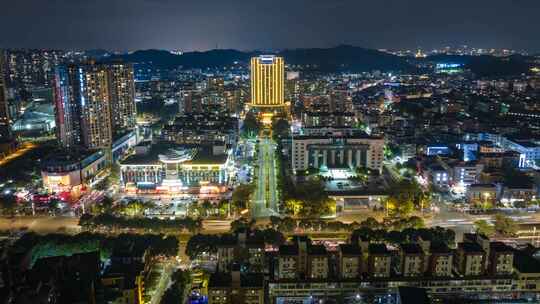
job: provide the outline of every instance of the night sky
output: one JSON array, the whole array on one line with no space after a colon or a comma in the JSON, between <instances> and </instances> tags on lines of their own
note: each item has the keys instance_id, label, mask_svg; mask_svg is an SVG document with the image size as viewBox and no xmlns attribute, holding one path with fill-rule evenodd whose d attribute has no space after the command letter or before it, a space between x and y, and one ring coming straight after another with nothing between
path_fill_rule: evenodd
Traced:
<instances>
[{"instance_id":1,"label":"night sky","mask_svg":"<svg viewBox=\"0 0 540 304\"><path fill-rule=\"evenodd\" d=\"M327 47L346 44L375 48L415 48L419 46L427 48L466 44L471 46L522 49L536 52L540 51L540 0L265 0L198 0L194 1L180 0L0 0L0 47L83 49L103 48L113 50L126 50L156 48L165 49L200 50L219 48L233 48L242 50L311 47Z\"/></svg>"}]
</instances>

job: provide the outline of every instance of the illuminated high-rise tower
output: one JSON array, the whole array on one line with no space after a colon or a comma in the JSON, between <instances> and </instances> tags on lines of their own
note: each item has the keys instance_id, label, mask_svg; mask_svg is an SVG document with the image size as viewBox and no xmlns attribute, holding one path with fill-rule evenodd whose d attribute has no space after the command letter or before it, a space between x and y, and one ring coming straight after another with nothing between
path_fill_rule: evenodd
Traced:
<instances>
[{"instance_id":1,"label":"illuminated high-rise tower","mask_svg":"<svg viewBox=\"0 0 540 304\"><path fill-rule=\"evenodd\" d=\"M113 134L117 134L123 131L134 129L136 125L136 111L135 96L134 73L132 64L120 62L110 64L107 68L109 73L108 77L110 96L111 112L111 116L113 127Z\"/></svg>"},{"instance_id":2,"label":"illuminated high-rise tower","mask_svg":"<svg viewBox=\"0 0 540 304\"><path fill-rule=\"evenodd\" d=\"M82 146L87 149L110 148L112 144L112 135L111 102L108 70L104 65L86 64L84 65L71 65L57 67L55 81L55 94L57 129L57 136L61 144L66 147Z\"/></svg>"},{"instance_id":3,"label":"illuminated high-rise tower","mask_svg":"<svg viewBox=\"0 0 540 304\"><path fill-rule=\"evenodd\" d=\"M0 50L0 142L7 141L11 140L11 134L10 119L8 103L7 99L6 86L6 81L4 71L4 61L3 54Z\"/></svg>"},{"instance_id":4,"label":"illuminated high-rise tower","mask_svg":"<svg viewBox=\"0 0 540 304\"><path fill-rule=\"evenodd\" d=\"M111 148L114 136L128 130L133 130L136 126L136 116L133 67L129 64L119 62L108 64L97 64L93 63L77 65L65 65L57 67L55 75L55 94L57 137L61 144L66 147L83 147L88 149Z\"/></svg>"},{"instance_id":5,"label":"illuminated high-rise tower","mask_svg":"<svg viewBox=\"0 0 540 304\"><path fill-rule=\"evenodd\" d=\"M261 55L261 56L251 58L251 103L253 107L265 107L269 108L276 107L280 107L284 106L284 58L271 55Z\"/></svg>"}]
</instances>

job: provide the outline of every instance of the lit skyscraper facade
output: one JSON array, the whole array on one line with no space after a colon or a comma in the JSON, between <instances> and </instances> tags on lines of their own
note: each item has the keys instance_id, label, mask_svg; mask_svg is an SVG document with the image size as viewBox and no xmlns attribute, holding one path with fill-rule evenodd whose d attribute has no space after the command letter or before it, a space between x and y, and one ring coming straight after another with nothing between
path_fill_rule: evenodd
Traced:
<instances>
[{"instance_id":1,"label":"lit skyscraper facade","mask_svg":"<svg viewBox=\"0 0 540 304\"><path fill-rule=\"evenodd\" d=\"M104 148L109 148L112 144L111 94L110 96L108 71L105 66L91 64L80 67L78 73L79 79L78 84L80 87L80 93L82 129L82 137L84 146L89 149Z\"/></svg>"},{"instance_id":2,"label":"lit skyscraper facade","mask_svg":"<svg viewBox=\"0 0 540 304\"><path fill-rule=\"evenodd\" d=\"M261 56L251 58L251 102L254 107L282 107L284 104L284 58L271 55L261 55Z\"/></svg>"},{"instance_id":3,"label":"lit skyscraper facade","mask_svg":"<svg viewBox=\"0 0 540 304\"><path fill-rule=\"evenodd\" d=\"M134 129L136 125L136 111L135 98L134 75L133 65L119 62L109 65L109 86L111 102L111 111L113 127L113 133L117 133L124 130Z\"/></svg>"},{"instance_id":4,"label":"lit skyscraper facade","mask_svg":"<svg viewBox=\"0 0 540 304\"><path fill-rule=\"evenodd\" d=\"M4 72L5 70L3 54L0 50L0 142L4 141L8 141L11 137L10 121L8 103L7 99L6 86L6 81Z\"/></svg>"},{"instance_id":5,"label":"lit skyscraper facade","mask_svg":"<svg viewBox=\"0 0 540 304\"><path fill-rule=\"evenodd\" d=\"M81 146L88 149L111 148L115 131L133 129L135 125L135 111L133 69L130 64L115 63L110 65L102 64L70 65L57 67L55 78L55 94L57 129L57 136L61 144L66 147Z\"/></svg>"},{"instance_id":6,"label":"lit skyscraper facade","mask_svg":"<svg viewBox=\"0 0 540 304\"><path fill-rule=\"evenodd\" d=\"M56 128L57 138L62 145L66 147L73 147L81 145L82 141L81 136L82 133L80 120L81 114L81 102L79 97L80 85L77 84L80 80L78 67L73 64L68 66L61 66L56 69L55 76L54 87L56 119Z\"/></svg>"}]
</instances>

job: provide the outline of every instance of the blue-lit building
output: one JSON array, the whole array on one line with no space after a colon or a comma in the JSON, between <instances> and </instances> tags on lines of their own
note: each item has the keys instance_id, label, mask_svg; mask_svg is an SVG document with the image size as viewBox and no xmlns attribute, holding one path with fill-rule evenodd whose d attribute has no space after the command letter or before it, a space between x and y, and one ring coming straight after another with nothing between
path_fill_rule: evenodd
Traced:
<instances>
[{"instance_id":1,"label":"blue-lit building","mask_svg":"<svg viewBox=\"0 0 540 304\"><path fill-rule=\"evenodd\" d=\"M98 64L93 63L73 65L65 65L56 67L54 92L56 115L57 137L63 147L83 147L87 149L110 149L113 143L113 138L117 135L134 128L136 112L135 110L133 69L130 64L116 63Z\"/></svg>"},{"instance_id":2,"label":"blue-lit building","mask_svg":"<svg viewBox=\"0 0 540 304\"><path fill-rule=\"evenodd\" d=\"M462 73L464 70L464 64L460 63L436 63L435 66L435 73L446 74L451 74Z\"/></svg>"},{"instance_id":3,"label":"blue-lit building","mask_svg":"<svg viewBox=\"0 0 540 304\"><path fill-rule=\"evenodd\" d=\"M447 155L451 154L451 150L449 146L437 144L438 145L432 145L428 146L426 150L427 150L426 154L429 156L443 155Z\"/></svg>"},{"instance_id":4,"label":"blue-lit building","mask_svg":"<svg viewBox=\"0 0 540 304\"><path fill-rule=\"evenodd\" d=\"M518 167L523 168L538 168L540 161L540 143L530 140L511 138L503 136L499 134L487 133L473 133L465 135L465 140L488 141L505 150L506 151L514 151L520 153Z\"/></svg>"}]
</instances>

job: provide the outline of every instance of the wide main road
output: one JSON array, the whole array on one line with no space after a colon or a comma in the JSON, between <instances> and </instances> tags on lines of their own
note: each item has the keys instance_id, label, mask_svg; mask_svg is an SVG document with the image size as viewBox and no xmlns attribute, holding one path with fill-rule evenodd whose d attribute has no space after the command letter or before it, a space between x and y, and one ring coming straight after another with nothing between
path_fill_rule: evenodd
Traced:
<instances>
[{"instance_id":1,"label":"wide main road","mask_svg":"<svg viewBox=\"0 0 540 304\"><path fill-rule=\"evenodd\" d=\"M79 221L79 217L65 216L55 216L55 217L44 215L39 216L19 216L11 218L3 217L0 216L0 231L17 230L23 229L39 233L55 233L59 232L72 233L77 233L81 231L81 227L78 225ZM225 233L229 231L231 220L204 220L203 222L202 233L213 234Z\"/></svg>"},{"instance_id":2,"label":"wide main road","mask_svg":"<svg viewBox=\"0 0 540 304\"><path fill-rule=\"evenodd\" d=\"M276 174L276 166L275 153L276 145L271 138L265 137L260 137L258 145L258 158L257 163L258 167L256 172L257 180L255 193L252 204L252 213L253 217L267 217L273 215L277 215L277 206L278 200Z\"/></svg>"}]
</instances>

